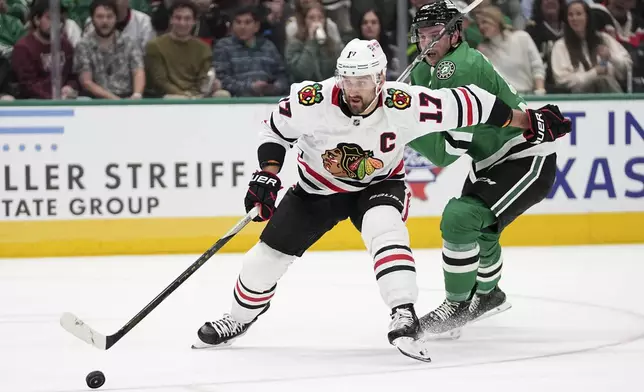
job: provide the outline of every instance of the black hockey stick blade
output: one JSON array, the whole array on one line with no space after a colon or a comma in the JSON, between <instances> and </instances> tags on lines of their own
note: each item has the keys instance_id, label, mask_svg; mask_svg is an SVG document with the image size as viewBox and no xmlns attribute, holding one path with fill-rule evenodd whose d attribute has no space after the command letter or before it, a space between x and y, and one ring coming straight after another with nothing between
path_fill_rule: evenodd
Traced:
<instances>
[{"instance_id":1,"label":"black hockey stick blade","mask_svg":"<svg viewBox=\"0 0 644 392\"><path fill-rule=\"evenodd\" d=\"M448 22L441 30L437 36L433 38L425 49L420 53L417 56L409 66L404 70L402 74L398 77L397 82L406 82L411 73L415 66L423 60L429 52L436 44L459 20L476 7L484 1L482 0L475 0L465 8L457 15Z\"/></svg>"},{"instance_id":2,"label":"black hockey stick blade","mask_svg":"<svg viewBox=\"0 0 644 392\"><path fill-rule=\"evenodd\" d=\"M136 315L114 334L106 336L93 329L72 313L65 313L61 316L60 321L61 326L67 331L78 338L95 347L102 350L107 350L115 344L150 313L195 272L202 266L217 252L224 246L250 222L258 215L259 211L258 207L255 207L209 249L204 253L179 276Z\"/></svg>"}]
</instances>

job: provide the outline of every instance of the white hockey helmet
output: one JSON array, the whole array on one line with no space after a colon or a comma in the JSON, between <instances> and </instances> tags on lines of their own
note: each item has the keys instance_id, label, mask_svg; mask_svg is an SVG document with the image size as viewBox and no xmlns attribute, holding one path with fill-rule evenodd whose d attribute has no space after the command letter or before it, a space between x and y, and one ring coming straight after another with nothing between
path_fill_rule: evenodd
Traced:
<instances>
[{"instance_id":1,"label":"white hockey helmet","mask_svg":"<svg viewBox=\"0 0 644 392\"><path fill-rule=\"evenodd\" d=\"M345 46L337 60L336 72L336 76L343 77L374 75L378 75L387 69L387 59L378 41L374 40L362 40L355 38Z\"/></svg>"}]
</instances>

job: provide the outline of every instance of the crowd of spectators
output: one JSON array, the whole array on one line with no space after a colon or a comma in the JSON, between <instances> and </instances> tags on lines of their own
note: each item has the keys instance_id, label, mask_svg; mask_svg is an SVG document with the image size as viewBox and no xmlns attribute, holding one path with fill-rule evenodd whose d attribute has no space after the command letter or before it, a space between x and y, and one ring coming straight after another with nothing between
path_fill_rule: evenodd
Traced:
<instances>
[{"instance_id":1,"label":"crowd of spectators","mask_svg":"<svg viewBox=\"0 0 644 392\"><path fill-rule=\"evenodd\" d=\"M49 0L0 0L0 99L52 99L52 30L57 29L61 38L59 55L61 92L64 99L136 99L144 97L182 98L260 96L282 96L288 91L290 83L306 80L321 80L333 76L336 58L345 43L355 37L379 40L389 60L388 78L393 80L401 73L403 65L417 55L415 44L406 48L407 59L401 59L396 45L398 1L405 1L410 21L418 8L431 0L61 0L60 25L52 26ZM486 56L502 76L522 94L569 93L616 93L644 91L644 7L641 0L604 0L600 3L590 0L486 0L464 19L463 39ZM452 0L460 7L468 6L464 0Z\"/></svg>"}]
</instances>

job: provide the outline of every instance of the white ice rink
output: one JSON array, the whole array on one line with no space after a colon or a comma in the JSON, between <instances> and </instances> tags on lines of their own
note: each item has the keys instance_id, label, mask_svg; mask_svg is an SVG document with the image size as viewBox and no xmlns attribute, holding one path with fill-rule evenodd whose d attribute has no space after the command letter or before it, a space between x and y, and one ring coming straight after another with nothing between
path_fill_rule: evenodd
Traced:
<instances>
[{"instance_id":1,"label":"white ice rink","mask_svg":"<svg viewBox=\"0 0 644 392\"><path fill-rule=\"evenodd\" d=\"M149 392L332 391L488 391L501 392L644 391L644 246L507 248L502 286L514 308L465 329L460 340L432 342L433 363L421 363L400 355L386 340L388 310L380 300L369 257L361 252L310 253L295 263L281 281L270 310L233 347L222 350L192 351L190 347L201 324L229 310L233 286L241 261L240 255L217 255L109 351L99 351L65 332L57 323L61 312L72 311L100 332L111 335L196 259L194 255L176 256L0 260L0 392L47 391L88 391L84 377L92 370L103 370L108 382L98 391ZM417 312L424 314L443 300L440 250L415 250L420 290Z\"/></svg>"}]
</instances>

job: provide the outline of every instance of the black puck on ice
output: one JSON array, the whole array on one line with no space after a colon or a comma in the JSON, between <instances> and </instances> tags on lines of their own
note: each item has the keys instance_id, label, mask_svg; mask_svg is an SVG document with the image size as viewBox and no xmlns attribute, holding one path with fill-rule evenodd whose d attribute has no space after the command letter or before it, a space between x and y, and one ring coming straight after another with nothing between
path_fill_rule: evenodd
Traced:
<instances>
[{"instance_id":1,"label":"black puck on ice","mask_svg":"<svg viewBox=\"0 0 644 392\"><path fill-rule=\"evenodd\" d=\"M101 371L92 371L87 375L86 380L87 386L93 389L95 389L100 388L105 382L106 381L105 376Z\"/></svg>"}]
</instances>

